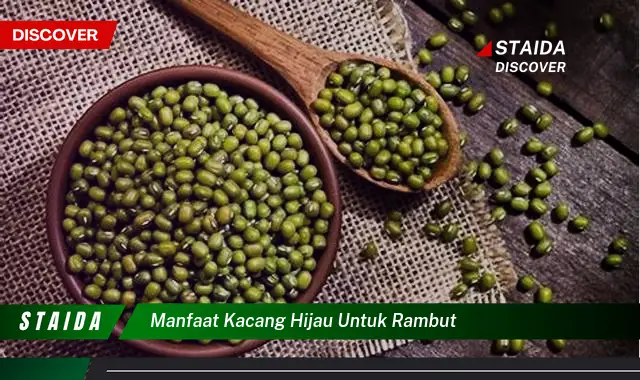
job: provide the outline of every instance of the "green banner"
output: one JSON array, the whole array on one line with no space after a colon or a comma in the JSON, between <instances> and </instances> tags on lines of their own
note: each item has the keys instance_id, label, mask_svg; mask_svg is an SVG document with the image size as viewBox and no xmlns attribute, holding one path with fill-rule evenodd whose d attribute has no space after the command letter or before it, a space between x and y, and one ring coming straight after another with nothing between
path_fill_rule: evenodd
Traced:
<instances>
[{"instance_id":1,"label":"green banner","mask_svg":"<svg viewBox=\"0 0 640 380\"><path fill-rule=\"evenodd\" d=\"M14 359L14 358L0 359L0 366L2 369L2 379L7 380L41 379L52 380L84 380L90 360L89 358L24 358ZM6 306L2 304L2 309Z\"/></svg>"},{"instance_id":2,"label":"green banner","mask_svg":"<svg viewBox=\"0 0 640 380\"><path fill-rule=\"evenodd\" d=\"M109 337L124 309L124 305L0 305L0 340L104 340Z\"/></svg>"},{"instance_id":3,"label":"green banner","mask_svg":"<svg viewBox=\"0 0 640 380\"><path fill-rule=\"evenodd\" d=\"M136 307L120 339L137 340L183 339L421 339L640 339L640 304L141 304Z\"/></svg>"}]
</instances>

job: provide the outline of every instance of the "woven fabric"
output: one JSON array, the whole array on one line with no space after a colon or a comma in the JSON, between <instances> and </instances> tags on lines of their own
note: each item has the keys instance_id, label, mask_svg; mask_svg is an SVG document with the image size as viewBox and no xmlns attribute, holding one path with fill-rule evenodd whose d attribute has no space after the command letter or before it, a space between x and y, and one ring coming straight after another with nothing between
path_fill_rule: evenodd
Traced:
<instances>
[{"instance_id":1,"label":"woven fabric","mask_svg":"<svg viewBox=\"0 0 640 380\"><path fill-rule=\"evenodd\" d=\"M83 0L71 2L26 2L10 0L0 4L0 19L111 19L120 21L110 50L101 51L0 51L0 74L3 78L0 96L0 176L1 223L0 278L0 303L73 303L55 269L45 233L45 205L47 180L58 148L75 122L92 103L110 89L138 74L159 68L185 64L223 65L254 75L285 91L287 87L278 76L238 47L216 33L156 1L102 2ZM478 239L484 265L498 274L500 285L488 293L472 293L461 301L478 303L503 302L502 288L514 282L514 273L499 233L489 222L488 209L482 201L469 201L462 196L460 179L420 196L399 195L382 191L340 168L341 193L344 204L342 237L335 269L316 302L450 302L448 292L459 279L456 263L460 258L458 244L446 245L424 239L419 228L430 220L429 212L437 201L451 199L455 209L446 219L460 224L463 234L474 234ZM232 4L292 35L326 49L355 52L401 60L407 60L405 26L391 0L319 0L295 1L231 0ZM247 355L252 356L281 356L340 357L374 355L401 345L406 341L272 341ZM5 356L132 356L144 354L113 339L107 342L76 341L0 342L0 351ZM394 207L404 210L404 237L393 243L383 235L382 224L385 212ZM376 240L381 254L376 260L364 262L359 259L359 251L368 240Z\"/></svg>"}]
</instances>

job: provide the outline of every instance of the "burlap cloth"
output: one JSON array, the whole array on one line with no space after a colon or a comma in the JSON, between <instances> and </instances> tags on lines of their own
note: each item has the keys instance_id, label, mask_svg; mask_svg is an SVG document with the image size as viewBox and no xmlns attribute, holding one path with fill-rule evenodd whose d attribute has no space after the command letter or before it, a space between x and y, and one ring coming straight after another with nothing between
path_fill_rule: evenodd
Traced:
<instances>
[{"instance_id":1,"label":"burlap cloth","mask_svg":"<svg viewBox=\"0 0 640 380\"><path fill-rule=\"evenodd\" d=\"M159 1L104 1L27 2L12 0L0 4L0 18L17 20L78 19L110 19L120 21L110 50L104 51L0 51L0 121L1 195L0 303L73 303L54 267L45 232L45 205L47 180L59 146L74 123L92 103L110 89L130 78L153 69L183 64L223 65L255 75L286 91L286 86L275 73L215 32L178 14ZM460 258L458 245L433 242L421 236L420 227L430 220L429 212L435 203L446 198L452 200L455 210L446 219L460 223L463 233L477 235L484 265L498 274L500 285L488 293L472 293L462 301L476 303L503 302L502 289L514 282L514 272L498 231L489 222L488 209L482 200L470 200L463 198L461 180L453 181L423 196L406 196L380 191L342 168L340 172L341 192L344 205L342 237L335 269L316 301L321 302L450 302L449 291L460 278L455 264ZM290 34L324 48L355 52L401 60L408 60L406 29L398 10L390 0L309 0L303 1L231 0L234 5ZM368 356L380 353L406 343L402 340L388 341L273 341L252 352L250 356ZM130 356L142 354L124 343L113 340L108 342L74 341L0 342L2 356ZM391 242L382 233L383 214L394 206L405 211L404 236L399 242ZM366 241L374 240L379 244L380 256L374 261L362 262L357 255Z\"/></svg>"}]
</instances>

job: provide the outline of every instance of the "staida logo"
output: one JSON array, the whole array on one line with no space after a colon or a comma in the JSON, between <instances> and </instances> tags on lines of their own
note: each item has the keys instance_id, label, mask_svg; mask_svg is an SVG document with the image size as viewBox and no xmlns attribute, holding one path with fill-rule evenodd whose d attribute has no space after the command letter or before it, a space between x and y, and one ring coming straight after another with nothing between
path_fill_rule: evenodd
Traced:
<instances>
[{"instance_id":1,"label":"staida logo","mask_svg":"<svg viewBox=\"0 0 640 380\"><path fill-rule=\"evenodd\" d=\"M509 56L510 58L525 57L535 57L565 55L565 51L563 41L552 42L545 40L526 41L514 40L500 40L495 45L494 49L492 40L476 54L480 57L492 57L494 54L498 56ZM508 61L496 61L496 72L510 72L514 73L535 72L551 72L549 73L565 72L566 65L566 61L532 61L528 62Z\"/></svg>"}]
</instances>

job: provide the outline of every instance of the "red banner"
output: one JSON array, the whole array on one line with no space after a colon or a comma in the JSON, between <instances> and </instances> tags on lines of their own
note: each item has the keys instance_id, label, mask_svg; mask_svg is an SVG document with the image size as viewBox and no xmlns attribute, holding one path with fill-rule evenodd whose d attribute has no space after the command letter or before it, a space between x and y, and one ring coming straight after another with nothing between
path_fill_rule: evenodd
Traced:
<instances>
[{"instance_id":1,"label":"red banner","mask_svg":"<svg viewBox=\"0 0 640 380\"><path fill-rule=\"evenodd\" d=\"M0 21L0 49L69 49L73 50L86 49L109 49L118 21Z\"/></svg>"}]
</instances>

